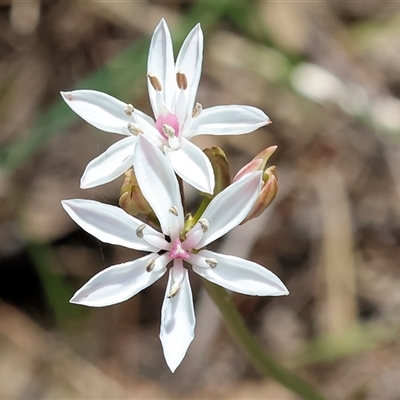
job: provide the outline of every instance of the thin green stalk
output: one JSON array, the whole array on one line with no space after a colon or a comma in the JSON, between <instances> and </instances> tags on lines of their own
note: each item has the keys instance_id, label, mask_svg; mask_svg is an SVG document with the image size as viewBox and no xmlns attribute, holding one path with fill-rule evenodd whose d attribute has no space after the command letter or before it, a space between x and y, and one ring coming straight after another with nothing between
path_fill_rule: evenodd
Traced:
<instances>
[{"instance_id":1,"label":"thin green stalk","mask_svg":"<svg viewBox=\"0 0 400 400\"><path fill-rule=\"evenodd\" d=\"M205 196L204 196L200 205L197 210L195 214L193 215L192 220L195 223L199 220L207 207L211 201L211 199Z\"/></svg>"},{"instance_id":2,"label":"thin green stalk","mask_svg":"<svg viewBox=\"0 0 400 400\"><path fill-rule=\"evenodd\" d=\"M310 385L289 371L270 356L264 350L247 328L243 319L234 305L232 300L228 294L223 288L203 279L203 282L209 295L217 306L221 314L227 328L231 336L247 356L252 365L263 375L271 377L304 399L311 400L324 400L325 398Z\"/></svg>"}]
</instances>

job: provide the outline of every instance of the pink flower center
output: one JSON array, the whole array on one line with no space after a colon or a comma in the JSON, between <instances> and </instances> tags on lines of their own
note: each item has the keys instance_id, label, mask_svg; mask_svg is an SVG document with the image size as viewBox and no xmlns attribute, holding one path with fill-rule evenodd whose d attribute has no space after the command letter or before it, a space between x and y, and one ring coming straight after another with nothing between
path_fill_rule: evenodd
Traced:
<instances>
[{"instance_id":1,"label":"pink flower center","mask_svg":"<svg viewBox=\"0 0 400 400\"><path fill-rule=\"evenodd\" d=\"M179 137L179 123L178 118L173 114L168 112L165 114L160 114L156 121L156 126L161 135L166 139L170 138L164 133L166 128L166 127L171 128L172 128L176 137Z\"/></svg>"},{"instance_id":2,"label":"pink flower center","mask_svg":"<svg viewBox=\"0 0 400 400\"><path fill-rule=\"evenodd\" d=\"M173 244L172 248L169 254L169 257L172 259L188 259L190 256L188 252L184 249L181 242L179 238L177 238Z\"/></svg>"}]
</instances>

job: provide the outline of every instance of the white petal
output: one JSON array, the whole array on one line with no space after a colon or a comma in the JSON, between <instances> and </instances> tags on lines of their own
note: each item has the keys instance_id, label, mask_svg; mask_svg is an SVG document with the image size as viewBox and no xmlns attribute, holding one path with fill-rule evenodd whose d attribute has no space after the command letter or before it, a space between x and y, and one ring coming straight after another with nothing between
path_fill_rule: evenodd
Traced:
<instances>
[{"instance_id":1,"label":"white petal","mask_svg":"<svg viewBox=\"0 0 400 400\"><path fill-rule=\"evenodd\" d=\"M176 173L185 181L200 191L212 194L215 186L215 180L212 166L208 158L201 149L186 139L182 138L179 149L175 150L165 147L165 153Z\"/></svg>"},{"instance_id":2,"label":"white petal","mask_svg":"<svg viewBox=\"0 0 400 400\"><path fill-rule=\"evenodd\" d=\"M122 246L133 249L147 251L158 251L161 250L150 245L143 239L137 236L136 230L143 222L127 214L121 208L91 200L78 199L62 200L62 206L72 219L84 230L98 239L103 242ZM147 224L145 230L146 233L164 238L165 237Z\"/></svg>"},{"instance_id":3,"label":"white petal","mask_svg":"<svg viewBox=\"0 0 400 400\"><path fill-rule=\"evenodd\" d=\"M174 297L167 298L173 285L172 272L173 267L170 271L167 288L162 308L161 325L160 337L163 348L164 356L171 371L174 372L181 363L194 336L195 318L192 295L188 274L186 269L181 288Z\"/></svg>"},{"instance_id":4,"label":"white petal","mask_svg":"<svg viewBox=\"0 0 400 400\"><path fill-rule=\"evenodd\" d=\"M155 122L149 117L145 119L140 117L141 116L136 116L136 121L139 127L142 131L144 136L160 149L162 149L166 141L162 136L157 129L155 125Z\"/></svg>"},{"instance_id":5,"label":"white petal","mask_svg":"<svg viewBox=\"0 0 400 400\"><path fill-rule=\"evenodd\" d=\"M261 182L262 171L257 171L249 173L237 181L233 183L217 195L210 203L201 217L209 221L209 229L204 233L201 242L197 245L197 249L203 247L219 238L241 223L248 214L257 198L261 187Z\"/></svg>"},{"instance_id":6,"label":"white petal","mask_svg":"<svg viewBox=\"0 0 400 400\"><path fill-rule=\"evenodd\" d=\"M155 30L150 44L147 69L149 74L156 76L159 80L162 86L161 94L168 109L171 109L175 87L174 60L173 50L171 36L167 25L164 19L162 19ZM158 108L156 99L157 95L156 91L148 80L148 86L149 96L156 120L160 111Z\"/></svg>"},{"instance_id":7,"label":"white petal","mask_svg":"<svg viewBox=\"0 0 400 400\"><path fill-rule=\"evenodd\" d=\"M237 105L225 105L212 107L202 110L201 114L196 118L193 118L191 128L185 133L185 137L190 138L195 136L204 134L213 135L235 135L249 133L271 122L267 115L259 109L251 106Z\"/></svg>"},{"instance_id":8,"label":"white petal","mask_svg":"<svg viewBox=\"0 0 400 400\"><path fill-rule=\"evenodd\" d=\"M166 235L170 235L170 208L173 206L177 207L179 222L179 228L183 229L184 218L180 192L176 176L170 164L162 152L144 137L140 134L134 155L134 168L137 180L144 196L149 203L159 220L162 230Z\"/></svg>"},{"instance_id":9,"label":"white petal","mask_svg":"<svg viewBox=\"0 0 400 400\"><path fill-rule=\"evenodd\" d=\"M202 257L215 259L218 265L213 269L203 262L199 262L200 266L193 264L193 270L204 278L229 290L247 295L264 296L277 296L289 294L288 290L279 278L273 273L267 269L256 263L237 257L225 255L206 250L202 250L197 255L197 261ZM191 258L188 262L192 262Z\"/></svg>"},{"instance_id":10,"label":"white petal","mask_svg":"<svg viewBox=\"0 0 400 400\"><path fill-rule=\"evenodd\" d=\"M86 121L97 128L104 131L126 135L131 135L127 128L129 122L133 122L133 118L128 116L124 110L127 104L107 94L101 92L90 90L77 90L70 92L61 92L62 97L70 108Z\"/></svg>"},{"instance_id":11,"label":"white petal","mask_svg":"<svg viewBox=\"0 0 400 400\"><path fill-rule=\"evenodd\" d=\"M105 152L91 161L87 166L82 176L80 185L82 189L90 188L107 183L119 177L127 170L133 166L133 155L135 146L138 138L134 136L130 136L123 139L110 146Z\"/></svg>"},{"instance_id":12,"label":"white petal","mask_svg":"<svg viewBox=\"0 0 400 400\"><path fill-rule=\"evenodd\" d=\"M191 116L196 96L202 68L203 50L203 34L199 23L197 24L188 35L183 44L178 55L176 63L176 72L181 72L185 74L187 78L188 86L186 90L187 108L186 117Z\"/></svg>"},{"instance_id":13,"label":"white petal","mask_svg":"<svg viewBox=\"0 0 400 400\"><path fill-rule=\"evenodd\" d=\"M95 307L102 307L122 302L132 297L155 282L164 275L167 270L165 266L151 272L147 272L146 268L151 259L158 256L157 254L150 254L136 260L117 265L112 266L102 271L89 280L85 285L74 294L70 301L72 303Z\"/></svg>"}]
</instances>

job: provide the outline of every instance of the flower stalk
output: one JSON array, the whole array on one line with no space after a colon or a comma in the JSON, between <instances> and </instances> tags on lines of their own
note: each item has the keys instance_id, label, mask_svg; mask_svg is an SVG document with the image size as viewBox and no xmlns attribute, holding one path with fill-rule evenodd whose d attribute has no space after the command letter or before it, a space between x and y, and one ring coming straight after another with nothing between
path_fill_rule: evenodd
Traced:
<instances>
[{"instance_id":1,"label":"flower stalk","mask_svg":"<svg viewBox=\"0 0 400 400\"><path fill-rule=\"evenodd\" d=\"M263 348L257 341L247 328L243 319L237 310L230 296L223 288L203 279L203 283L208 293L219 310L221 315L230 335L246 356L255 369L264 376L273 378L284 386L304 399L309 400L325 400L325 397L317 391L309 384L293 374L265 352Z\"/></svg>"}]
</instances>

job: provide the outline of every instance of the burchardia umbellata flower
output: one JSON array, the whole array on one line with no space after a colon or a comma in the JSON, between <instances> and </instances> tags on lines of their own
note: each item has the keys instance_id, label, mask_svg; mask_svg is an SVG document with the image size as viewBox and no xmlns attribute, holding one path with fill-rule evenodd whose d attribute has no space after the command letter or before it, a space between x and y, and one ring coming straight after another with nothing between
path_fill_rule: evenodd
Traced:
<instances>
[{"instance_id":1,"label":"burchardia umbellata flower","mask_svg":"<svg viewBox=\"0 0 400 400\"><path fill-rule=\"evenodd\" d=\"M195 317L188 271L185 265L190 264L193 271L208 280L230 290L244 294L262 296L276 296L289 294L286 288L276 275L259 264L244 259L207 250L205 247L237 226L247 216L259 194L261 183L261 171L251 172L247 174L214 197L196 224L184 230L185 221L179 186L174 172L163 153L143 136L139 136L134 155L136 168L135 173L142 192L156 214L161 228L161 232L138 219L127 214L120 208L90 200L75 199L62 201L63 207L75 222L88 232L103 242L149 252L149 254L138 259L110 267L100 272L91 279L72 297L71 302L88 306L99 307L111 305L127 300L159 279L167 272L167 266L171 265L167 287L162 307L160 337L166 361L171 371L175 371L181 362L194 335Z\"/></svg>"},{"instance_id":2,"label":"burchardia umbellata flower","mask_svg":"<svg viewBox=\"0 0 400 400\"><path fill-rule=\"evenodd\" d=\"M151 41L148 59L148 87L150 100L154 115L154 119L132 106L104 93L91 90L79 90L62 93L63 98L73 111L89 123L104 131L128 136L111 146L102 154L90 162L86 168L81 180L81 188L88 188L109 182L119 176L132 165L134 148L139 134L143 134L163 151L177 175L200 191L212 194L214 187L214 177L210 162L201 150L190 141L196 135L235 135L249 133L271 122L261 110L251 106L239 105L224 105L207 108L203 110L201 105L195 101L202 68L203 48L203 35L199 24L195 26L184 41L175 64L171 36L166 22L162 19L156 28Z\"/></svg>"}]
</instances>

